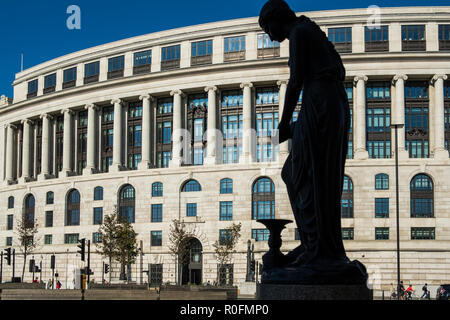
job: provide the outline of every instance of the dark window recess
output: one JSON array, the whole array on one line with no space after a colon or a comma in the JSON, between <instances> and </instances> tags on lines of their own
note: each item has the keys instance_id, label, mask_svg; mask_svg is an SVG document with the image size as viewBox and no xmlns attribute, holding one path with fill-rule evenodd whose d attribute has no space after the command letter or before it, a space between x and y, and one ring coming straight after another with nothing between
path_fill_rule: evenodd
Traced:
<instances>
[{"instance_id":1,"label":"dark window recess","mask_svg":"<svg viewBox=\"0 0 450 320\"><path fill-rule=\"evenodd\" d=\"M76 84L77 72L77 68L75 67L63 71L63 89L74 87Z\"/></svg>"},{"instance_id":2,"label":"dark window recess","mask_svg":"<svg viewBox=\"0 0 450 320\"><path fill-rule=\"evenodd\" d=\"M37 97L38 85L38 81L37 79L29 82L28 83L28 89L27 98Z\"/></svg>"},{"instance_id":3,"label":"dark window recess","mask_svg":"<svg viewBox=\"0 0 450 320\"><path fill-rule=\"evenodd\" d=\"M275 41L271 41L269 36L266 34L258 34L257 56L258 59L264 59L278 57L280 56L280 46L279 42Z\"/></svg>"},{"instance_id":4,"label":"dark window recess","mask_svg":"<svg viewBox=\"0 0 450 320\"><path fill-rule=\"evenodd\" d=\"M330 42L332 42L337 52L342 53L351 53L352 51L352 32L351 27L345 27L341 28L332 28L328 29L328 38Z\"/></svg>"},{"instance_id":5,"label":"dark window recess","mask_svg":"<svg viewBox=\"0 0 450 320\"><path fill-rule=\"evenodd\" d=\"M439 50L442 51L450 51L450 24L448 25L439 25Z\"/></svg>"},{"instance_id":6,"label":"dark window recess","mask_svg":"<svg viewBox=\"0 0 450 320\"><path fill-rule=\"evenodd\" d=\"M92 83L94 82L98 82L99 80L99 68L100 64L98 60L97 62L93 62L85 65L84 84Z\"/></svg>"},{"instance_id":7,"label":"dark window recess","mask_svg":"<svg viewBox=\"0 0 450 320\"><path fill-rule=\"evenodd\" d=\"M152 50L148 50L146 51L138 52L134 53L134 57L133 72L134 75L138 74L149 73L151 72L151 66Z\"/></svg>"},{"instance_id":8,"label":"dark window recess","mask_svg":"<svg viewBox=\"0 0 450 320\"><path fill-rule=\"evenodd\" d=\"M365 52L378 52L389 51L388 30L388 26L381 26L378 28L374 27L372 28L365 26Z\"/></svg>"},{"instance_id":9,"label":"dark window recess","mask_svg":"<svg viewBox=\"0 0 450 320\"><path fill-rule=\"evenodd\" d=\"M164 47L162 48L161 63L161 70L163 71L167 70L180 68L180 45L174 45L176 46Z\"/></svg>"},{"instance_id":10,"label":"dark window recess","mask_svg":"<svg viewBox=\"0 0 450 320\"><path fill-rule=\"evenodd\" d=\"M225 62L229 61L244 60L245 58L245 36L238 36L234 37L224 38L224 60Z\"/></svg>"},{"instance_id":11,"label":"dark window recess","mask_svg":"<svg viewBox=\"0 0 450 320\"><path fill-rule=\"evenodd\" d=\"M148 280L149 286L159 286L162 284L163 278L163 264L149 264L148 267Z\"/></svg>"},{"instance_id":12,"label":"dark window recess","mask_svg":"<svg viewBox=\"0 0 450 320\"><path fill-rule=\"evenodd\" d=\"M44 77L44 87L43 92L44 94L54 92L56 87L56 73L54 73L52 74Z\"/></svg>"},{"instance_id":13,"label":"dark window recess","mask_svg":"<svg viewBox=\"0 0 450 320\"><path fill-rule=\"evenodd\" d=\"M402 51L426 51L425 29L425 25L403 25L402 28Z\"/></svg>"},{"instance_id":14,"label":"dark window recess","mask_svg":"<svg viewBox=\"0 0 450 320\"><path fill-rule=\"evenodd\" d=\"M212 40L204 40L206 41L194 42L191 45L191 65L198 65L211 64L212 62Z\"/></svg>"},{"instance_id":15,"label":"dark window recess","mask_svg":"<svg viewBox=\"0 0 450 320\"><path fill-rule=\"evenodd\" d=\"M123 77L124 73L124 56L120 56L116 57L110 58L108 60L108 70L107 79L113 79L121 77Z\"/></svg>"},{"instance_id":16,"label":"dark window recess","mask_svg":"<svg viewBox=\"0 0 450 320\"><path fill-rule=\"evenodd\" d=\"M352 181L348 176L344 176L343 190L342 194L341 203L341 217L344 218L353 218L353 185Z\"/></svg>"}]
</instances>

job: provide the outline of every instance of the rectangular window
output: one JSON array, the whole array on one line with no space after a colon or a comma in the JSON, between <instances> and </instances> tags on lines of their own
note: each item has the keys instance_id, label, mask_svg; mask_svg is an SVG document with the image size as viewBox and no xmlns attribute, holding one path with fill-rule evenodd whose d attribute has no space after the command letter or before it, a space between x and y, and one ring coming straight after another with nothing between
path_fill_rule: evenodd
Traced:
<instances>
[{"instance_id":1,"label":"rectangular window","mask_svg":"<svg viewBox=\"0 0 450 320\"><path fill-rule=\"evenodd\" d=\"M53 227L53 211L46 211L45 214L45 227Z\"/></svg>"},{"instance_id":2,"label":"rectangular window","mask_svg":"<svg viewBox=\"0 0 450 320\"><path fill-rule=\"evenodd\" d=\"M352 228L342 228L342 240L354 240L354 229Z\"/></svg>"},{"instance_id":3,"label":"rectangular window","mask_svg":"<svg viewBox=\"0 0 450 320\"><path fill-rule=\"evenodd\" d=\"M351 53L352 51L352 28L350 27L342 27L340 28L329 28L328 31L328 37L329 41L333 43L335 48L337 52L342 53Z\"/></svg>"},{"instance_id":4,"label":"rectangular window","mask_svg":"<svg viewBox=\"0 0 450 320\"><path fill-rule=\"evenodd\" d=\"M162 231L151 231L151 246L162 246Z\"/></svg>"},{"instance_id":5,"label":"rectangular window","mask_svg":"<svg viewBox=\"0 0 450 320\"><path fill-rule=\"evenodd\" d=\"M207 40L203 41L195 42L191 43L191 65L195 65L210 64L212 63L212 52L213 48L212 44L212 40Z\"/></svg>"},{"instance_id":6,"label":"rectangular window","mask_svg":"<svg viewBox=\"0 0 450 320\"><path fill-rule=\"evenodd\" d=\"M425 30L425 25L402 25L402 51L426 51Z\"/></svg>"},{"instance_id":7,"label":"rectangular window","mask_svg":"<svg viewBox=\"0 0 450 320\"><path fill-rule=\"evenodd\" d=\"M162 71L166 70L175 69L180 67L180 45L173 45L175 46L164 47L162 48L161 55L161 69Z\"/></svg>"},{"instance_id":8,"label":"rectangular window","mask_svg":"<svg viewBox=\"0 0 450 320\"><path fill-rule=\"evenodd\" d=\"M186 214L188 217L191 216L197 216L197 203L187 203L186 206Z\"/></svg>"},{"instance_id":9,"label":"rectangular window","mask_svg":"<svg viewBox=\"0 0 450 320\"><path fill-rule=\"evenodd\" d=\"M297 227L295 230L295 234L294 238L296 241L300 240L300 235L299 230Z\"/></svg>"},{"instance_id":10,"label":"rectangular window","mask_svg":"<svg viewBox=\"0 0 450 320\"><path fill-rule=\"evenodd\" d=\"M365 28L365 52L376 52L387 51L389 50L388 33L388 26L369 27L367 25Z\"/></svg>"},{"instance_id":11,"label":"rectangular window","mask_svg":"<svg viewBox=\"0 0 450 320\"><path fill-rule=\"evenodd\" d=\"M411 217L414 218L431 218L434 216L433 211L433 199L431 198L423 198L411 197L410 203L411 211Z\"/></svg>"},{"instance_id":12,"label":"rectangular window","mask_svg":"<svg viewBox=\"0 0 450 320\"><path fill-rule=\"evenodd\" d=\"M233 210L232 201L222 201L224 202L220 202L220 220L223 221L231 221L233 217Z\"/></svg>"},{"instance_id":13,"label":"rectangular window","mask_svg":"<svg viewBox=\"0 0 450 320\"><path fill-rule=\"evenodd\" d=\"M375 217L378 218L389 218L389 198L375 198Z\"/></svg>"},{"instance_id":14,"label":"rectangular window","mask_svg":"<svg viewBox=\"0 0 450 320\"><path fill-rule=\"evenodd\" d=\"M13 241L12 237L6 237L6 246L12 246L12 241L13 243L12 239Z\"/></svg>"},{"instance_id":15,"label":"rectangular window","mask_svg":"<svg viewBox=\"0 0 450 320\"><path fill-rule=\"evenodd\" d=\"M27 98L29 98L37 96L38 86L38 81L37 79L29 82L28 83L28 89Z\"/></svg>"},{"instance_id":16,"label":"rectangular window","mask_svg":"<svg viewBox=\"0 0 450 320\"><path fill-rule=\"evenodd\" d=\"M134 66L136 67L140 66L149 65L151 64L152 56L152 50L146 50L148 51L143 51L134 53Z\"/></svg>"},{"instance_id":17,"label":"rectangular window","mask_svg":"<svg viewBox=\"0 0 450 320\"><path fill-rule=\"evenodd\" d=\"M155 222L154 223L158 222L162 222L163 218L163 205L161 204L152 204L151 209L151 222Z\"/></svg>"},{"instance_id":18,"label":"rectangular window","mask_svg":"<svg viewBox=\"0 0 450 320\"><path fill-rule=\"evenodd\" d=\"M379 227L375 228L375 240L389 240L389 228L385 227Z\"/></svg>"},{"instance_id":19,"label":"rectangular window","mask_svg":"<svg viewBox=\"0 0 450 320\"><path fill-rule=\"evenodd\" d=\"M86 64L85 65L85 71L84 76L86 80L86 78L97 77L97 80L95 81L98 81L100 62L98 61L90 63Z\"/></svg>"},{"instance_id":20,"label":"rectangular window","mask_svg":"<svg viewBox=\"0 0 450 320\"><path fill-rule=\"evenodd\" d=\"M103 222L103 208L101 207L97 207L93 209L93 224L96 225L101 225Z\"/></svg>"},{"instance_id":21,"label":"rectangular window","mask_svg":"<svg viewBox=\"0 0 450 320\"><path fill-rule=\"evenodd\" d=\"M71 87L75 87L76 83L77 75L77 67L72 67L74 68L67 69L63 71L63 89L69 88Z\"/></svg>"},{"instance_id":22,"label":"rectangular window","mask_svg":"<svg viewBox=\"0 0 450 320\"><path fill-rule=\"evenodd\" d=\"M231 108L236 107L243 106L243 94L242 90L227 90L229 91L224 91L222 94L222 99L221 104L222 108Z\"/></svg>"},{"instance_id":23,"label":"rectangular window","mask_svg":"<svg viewBox=\"0 0 450 320\"><path fill-rule=\"evenodd\" d=\"M435 228L433 227L412 227L411 230L411 240L434 240L435 238Z\"/></svg>"},{"instance_id":24,"label":"rectangular window","mask_svg":"<svg viewBox=\"0 0 450 320\"><path fill-rule=\"evenodd\" d=\"M194 147L194 165L203 165L203 148L201 147Z\"/></svg>"},{"instance_id":25,"label":"rectangular window","mask_svg":"<svg viewBox=\"0 0 450 320\"><path fill-rule=\"evenodd\" d=\"M160 286L163 282L163 264L149 264L149 285L152 286Z\"/></svg>"},{"instance_id":26,"label":"rectangular window","mask_svg":"<svg viewBox=\"0 0 450 320\"><path fill-rule=\"evenodd\" d=\"M219 232L219 244L222 245L226 245L232 241L232 230L228 229L220 229Z\"/></svg>"},{"instance_id":27,"label":"rectangular window","mask_svg":"<svg viewBox=\"0 0 450 320\"><path fill-rule=\"evenodd\" d=\"M65 234L64 237L64 243L67 244L77 244L79 239L79 234L77 233L75 234Z\"/></svg>"},{"instance_id":28,"label":"rectangular window","mask_svg":"<svg viewBox=\"0 0 450 320\"><path fill-rule=\"evenodd\" d=\"M13 215L11 214L7 216L7 230L12 230L13 228Z\"/></svg>"},{"instance_id":29,"label":"rectangular window","mask_svg":"<svg viewBox=\"0 0 450 320\"><path fill-rule=\"evenodd\" d=\"M254 239L256 241L268 241L270 234L269 230L267 229L252 229L252 239Z\"/></svg>"},{"instance_id":30,"label":"rectangular window","mask_svg":"<svg viewBox=\"0 0 450 320\"><path fill-rule=\"evenodd\" d=\"M50 89L55 87L56 85L56 73L53 73L53 74L45 76L44 79L44 92L45 90L46 89Z\"/></svg>"},{"instance_id":31,"label":"rectangular window","mask_svg":"<svg viewBox=\"0 0 450 320\"><path fill-rule=\"evenodd\" d=\"M280 55L280 46L279 42L271 40L268 34L258 34L257 44L258 56L257 54L258 59L262 59L275 57L279 57Z\"/></svg>"},{"instance_id":32,"label":"rectangular window","mask_svg":"<svg viewBox=\"0 0 450 320\"><path fill-rule=\"evenodd\" d=\"M94 233L93 233L92 237L92 241L94 244L99 243L103 242L102 241L102 234L98 232Z\"/></svg>"},{"instance_id":33,"label":"rectangular window","mask_svg":"<svg viewBox=\"0 0 450 320\"><path fill-rule=\"evenodd\" d=\"M108 76L107 74L108 79L112 79L116 78L121 77L124 75L124 56L119 56L117 57L109 58L108 61Z\"/></svg>"},{"instance_id":34,"label":"rectangular window","mask_svg":"<svg viewBox=\"0 0 450 320\"><path fill-rule=\"evenodd\" d=\"M228 37L224 39L224 61L228 61L243 60L245 59L245 36L237 36L233 37Z\"/></svg>"},{"instance_id":35,"label":"rectangular window","mask_svg":"<svg viewBox=\"0 0 450 320\"><path fill-rule=\"evenodd\" d=\"M52 235L45 235L45 245L51 245L52 243Z\"/></svg>"},{"instance_id":36,"label":"rectangular window","mask_svg":"<svg viewBox=\"0 0 450 320\"><path fill-rule=\"evenodd\" d=\"M450 24L446 24L448 25L439 25L439 50L442 51L449 51L450 49Z\"/></svg>"}]
</instances>

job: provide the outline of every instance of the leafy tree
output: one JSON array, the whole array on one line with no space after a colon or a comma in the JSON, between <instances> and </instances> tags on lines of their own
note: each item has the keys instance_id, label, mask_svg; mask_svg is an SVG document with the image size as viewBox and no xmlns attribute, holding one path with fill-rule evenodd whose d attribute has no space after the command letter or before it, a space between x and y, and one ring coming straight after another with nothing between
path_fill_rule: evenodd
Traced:
<instances>
[{"instance_id":1,"label":"leafy tree","mask_svg":"<svg viewBox=\"0 0 450 320\"><path fill-rule=\"evenodd\" d=\"M23 283L26 264L27 256L32 253L36 249L37 245L37 240L35 236L38 231L38 224L26 214L22 214L22 218L18 221L16 231L17 236L18 234L19 247L21 252L23 253L24 259L22 274L21 278Z\"/></svg>"},{"instance_id":2,"label":"leafy tree","mask_svg":"<svg viewBox=\"0 0 450 320\"><path fill-rule=\"evenodd\" d=\"M229 228L225 229L226 231L225 235L218 240L217 239L213 245L215 253L218 263L218 278L220 275L221 269L224 268L227 264L231 264L233 255L236 251L235 248L241 236L241 223L237 224L233 223Z\"/></svg>"},{"instance_id":3,"label":"leafy tree","mask_svg":"<svg viewBox=\"0 0 450 320\"><path fill-rule=\"evenodd\" d=\"M112 269L112 261L115 257L115 254L117 246L117 233L119 222L117 212L117 208L118 207L114 206L112 214L104 216L103 224L99 227L99 231L98 231L101 235L101 242L96 244L97 248L97 252L103 256L109 259L110 272L109 273L109 283L111 283Z\"/></svg>"}]
</instances>

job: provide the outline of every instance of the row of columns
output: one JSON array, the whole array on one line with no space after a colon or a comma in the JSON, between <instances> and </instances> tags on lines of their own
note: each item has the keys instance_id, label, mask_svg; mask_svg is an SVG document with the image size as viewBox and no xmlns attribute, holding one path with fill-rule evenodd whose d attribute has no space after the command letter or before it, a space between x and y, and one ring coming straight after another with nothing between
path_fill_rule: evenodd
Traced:
<instances>
[{"instance_id":1,"label":"row of columns","mask_svg":"<svg viewBox=\"0 0 450 320\"><path fill-rule=\"evenodd\" d=\"M354 100L354 109L355 125L354 129L355 159L368 159L368 152L366 148L366 84L369 78L364 75L359 75L354 77L354 83L356 90ZM434 151L434 158L444 159L448 159L449 155L445 147L444 109L444 82L448 77L444 74L438 74L433 76L430 82L435 88L434 93L434 134L435 138ZM392 113L393 117L391 121L394 124L405 124L405 98L404 94L405 86L405 81L408 80L408 76L404 74L398 74L393 77L392 83L395 87L395 93L390 97L395 96L392 101L393 112ZM398 130L398 142L399 158L408 158L408 153L405 147L405 127Z\"/></svg>"},{"instance_id":2,"label":"row of columns","mask_svg":"<svg viewBox=\"0 0 450 320\"><path fill-rule=\"evenodd\" d=\"M368 77L364 75L359 75L353 78L356 89L354 103L355 129L354 127L355 159L368 159L368 153L366 147L366 84ZM438 74L431 79L431 84L435 86L434 113L435 146L434 151L435 157L448 157L444 144L444 82L448 75ZM240 86L243 91L243 153L239 163L249 163L254 161L252 147L256 138L252 132L252 83L242 83ZM181 90L177 89L170 92L173 99L173 134L172 160L169 167L179 167L182 162L182 143L183 139L182 118L182 102L185 95ZM151 133L152 111L151 104L156 99L147 93L138 97L142 102L142 159L138 169L149 169L151 162ZM116 172L122 170L123 161L122 134L123 129L122 112L123 101L119 99L114 99L110 102L114 107L113 161L110 167L111 172ZM96 123L98 108L95 104L89 104L84 107L88 112L87 164L83 174L91 174L97 172L96 153ZM63 154L63 175L69 174L73 171L72 136L73 110L65 109L60 112L64 115ZM393 101L393 123L405 123L404 82L408 79L408 75L400 74L394 76L392 82L395 87L395 97ZM50 127L53 116L44 113L41 117L43 121L42 134L42 166L40 178L45 179L50 176ZM30 137L32 122L27 119L23 120L22 180L26 181L31 178ZM16 127L12 124L7 125L6 168L5 181L13 181L14 143L14 131ZM204 89L208 94L208 129L217 129L217 94L218 90L216 86L209 86ZM205 164L216 164L217 141L215 130L208 130L208 146ZM282 116L288 80L277 81L279 88L279 114ZM408 157L405 148L405 129L401 128L399 134L398 144L400 157ZM289 151L287 141L279 146L280 161L284 161Z\"/></svg>"}]
</instances>

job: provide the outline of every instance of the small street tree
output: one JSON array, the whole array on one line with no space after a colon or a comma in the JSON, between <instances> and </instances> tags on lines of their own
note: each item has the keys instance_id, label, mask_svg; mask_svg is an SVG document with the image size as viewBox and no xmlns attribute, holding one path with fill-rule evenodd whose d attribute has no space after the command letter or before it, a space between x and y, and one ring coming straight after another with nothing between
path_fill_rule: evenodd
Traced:
<instances>
[{"instance_id":1,"label":"small street tree","mask_svg":"<svg viewBox=\"0 0 450 320\"><path fill-rule=\"evenodd\" d=\"M115 257L115 253L117 246L117 233L118 229L119 221L117 213L117 208L118 207L114 206L112 215L106 215L103 220L103 224L99 227L99 231L98 231L101 235L101 242L96 244L97 248L97 252L104 257L109 259L109 265L110 269L109 276L109 283L111 283L112 269L112 261Z\"/></svg>"},{"instance_id":2,"label":"small street tree","mask_svg":"<svg viewBox=\"0 0 450 320\"><path fill-rule=\"evenodd\" d=\"M23 282L26 264L27 256L31 254L36 249L38 241L35 236L38 231L38 224L26 214L22 214L22 218L18 221L17 225L16 232L18 236L19 248L23 255L24 259L22 274L21 280Z\"/></svg>"},{"instance_id":3,"label":"small street tree","mask_svg":"<svg viewBox=\"0 0 450 320\"><path fill-rule=\"evenodd\" d=\"M175 273L176 279L176 283L179 285L181 281L181 278L178 271L181 265L188 263L187 259L189 259L188 255L189 245L189 240L193 235L193 233L186 230L186 226L184 222L179 220L175 219L170 227L169 240L169 250L174 257L176 270Z\"/></svg>"},{"instance_id":4,"label":"small street tree","mask_svg":"<svg viewBox=\"0 0 450 320\"><path fill-rule=\"evenodd\" d=\"M220 274L231 268L229 267L232 263L233 253L237 252L235 249L241 235L241 223L237 224L233 223L229 228L225 229L223 234L219 235L219 239L215 241L213 245L216 257L218 264L218 281L220 284Z\"/></svg>"},{"instance_id":5,"label":"small street tree","mask_svg":"<svg viewBox=\"0 0 450 320\"><path fill-rule=\"evenodd\" d=\"M115 259L121 263L121 279L129 281L129 279L125 272L125 267L135 263L137 257L139 252L138 248L137 239L137 234L134 230L132 226L127 219L118 217L119 223L117 227L116 238L116 242Z\"/></svg>"}]
</instances>

